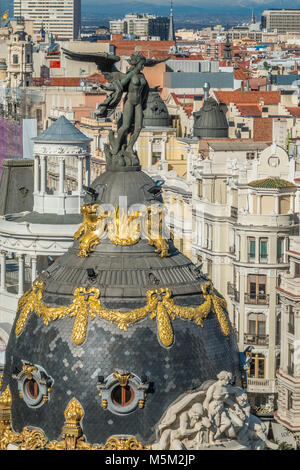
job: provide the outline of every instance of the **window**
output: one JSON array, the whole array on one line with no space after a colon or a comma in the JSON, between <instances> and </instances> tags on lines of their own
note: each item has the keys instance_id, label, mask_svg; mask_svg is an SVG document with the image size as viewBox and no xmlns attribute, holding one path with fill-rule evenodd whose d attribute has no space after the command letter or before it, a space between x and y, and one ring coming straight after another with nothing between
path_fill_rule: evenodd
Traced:
<instances>
[{"instance_id":1,"label":"window","mask_svg":"<svg viewBox=\"0 0 300 470\"><path fill-rule=\"evenodd\" d=\"M292 344L290 342L288 345L288 374L292 376L294 375L294 348Z\"/></svg>"},{"instance_id":2,"label":"window","mask_svg":"<svg viewBox=\"0 0 300 470\"><path fill-rule=\"evenodd\" d=\"M249 343L258 344L263 344L263 345L267 344L266 327L266 322L265 315L261 313L251 313L248 317L248 336L247 341L249 345Z\"/></svg>"},{"instance_id":3,"label":"window","mask_svg":"<svg viewBox=\"0 0 300 470\"><path fill-rule=\"evenodd\" d=\"M277 241L277 262L279 263L283 262L284 244L284 238L278 238Z\"/></svg>"},{"instance_id":4,"label":"window","mask_svg":"<svg viewBox=\"0 0 300 470\"><path fill-rule=\"evenodd\" d=\"M39 394L39 387L37 382L33 379L29 380L30 379L27 379L24 384L25 386L25 391L28 396L33 400L36 400Z\"/></svg>"},{"instance_id":5,"label":"window","mask_svg":"<svg viewBox=\"0 0 300 470\"><path fill-rule=\"evenodd\" d=\"M295 318L293 306L290 305L288 309L288 315L289 319L288 322L288 331L290 334L294 334L295 330Z\"/></svg>"},{"instance_id":6,"label":"window","mask_svg":"<svg viewBox=\"0 0 300 470\"><path fill-rule=\"evenodd\" d=\"M287 393L287 409L290 410L293 408L293 395L292 391L288 390Z\"/></svg>"},{"instance_id":7,"label":"window","mask_svg":"<svg viewBox=\"0 0 300 470\"><path fill-rule=\"evenodd\" d=\"M134 397L134 392L132 388L128 385L126 386L117 386L113 389L112 394L112 400L115 405L120 406L127 406L133 401Z\"/></svg>"},{"instance_id":8,"label":"window","mask_svg":"<svg viewBox=\"0 0 300 470\"><path fill-rule=\"evenodd\" d=\"M262 354L252 354L251 357L252 359L250 363L250 368L248 372L249 376L255 378L265 378L265 356Z\"/></svg>"},{"instance_id":9,"label":"window","mask_svg":"<svg viewBox=\"0 0 300 470\"><path fill-rule=\"evenodd\" d=\"M156 165L160 162L161 158L161 152L153 152L152 155L152 165Z\"/></svg>"},{"instance_id":10,"label":"window","mask_svg":"<svg viewBox=\"0 0 300 470\"><path fill-rule=\"evenodd\" d=\"M248 247L249 261L251 262L255 261L256 251L256 241L254 237L248 237Z\"/></svg>"},{"instance_id":11,"label":"window","mask_svg":"<svg viewBox=\"0 0 300 470\"><path fill-rule=\"evenodd\" d=\"M198 180L198 197L201 198L203 197L203 185L202 180Z\"/></svg>"},{"instance_id":12,"label":"window","mask_svg":"<svg viewBox=\"0 0 300 470\"><path fill-rule=\"evenodd\" d=\"M106 378L98 376L98 380L97 389L100 390L99 396L101 399L102 408L110 410L113 414L121 415L129 414L138 408L143 408L146 397L149 384L147 381L147 376L141 379L134 374L130 373L126 374L122 374L115 372Z\"/></svg>"},{"instance_id":13,"label":"window","mask_svg":"<svg viewBox=\"0 0 300 470\"><path fill-rule=\"evenodd\" d=\"M268 239L266 238L260 238L260 262L267 262L268 254Z\"/></svg>"},{"instance_id":14,"label":"window","mask_svg":"<svg viewBox=\"0 0 300 470\"><path fill-rule=\"evenodd\" d=\"M29 408L37 408L43 405L48 402L49 397L53 383L53 380L40 365L30 364L23 362L22 371L17 373L13 374L13 376L17 381L20 399L24 399L23 400Z\"/></svg>"},{"instance_id":15,"label":"window","mask_svg":"<svg viewBox=\"0 0 300 470\"><path fill-rule=\"evenodd\" d=\"M254 160L255 158L255 153L253 152L247 152L246 157L247 160Z\"/></svg>"},{"instance_id":16,"label":"window","mask_svg":"<svg viewBox=\"0 0 300 470\"><path fill-rule=\"evenodd\" d=\"M246 295L246 302L251 303L263 303L261 304L267 303L266 286L266 276L264 275L248 275L248 292Z\"/></svg>"}]
</instances>

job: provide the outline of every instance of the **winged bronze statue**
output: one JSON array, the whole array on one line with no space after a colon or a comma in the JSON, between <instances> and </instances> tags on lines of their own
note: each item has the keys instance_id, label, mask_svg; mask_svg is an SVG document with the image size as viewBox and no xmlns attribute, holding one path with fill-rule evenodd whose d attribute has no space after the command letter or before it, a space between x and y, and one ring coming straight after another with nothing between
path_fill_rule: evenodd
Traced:
<instances>
[{"instance_id":1,"label":"winged bronze statue","mask_svg":"<svg viewBox=\"0 0 300 470\"><path fill-rule=\"evenodd\" d=\"M111 92L97 110L95 114L101 118L106 118L113 114L125 93L123 109L123 112L118 122L118 130L116 135L112 130L109 135L109 144L105 144L105 153L108 166L122 167L127 166L139 166L138 154L134 150L134 146L143 127L143 111L145 108L149 92L149 86L145 77L142 71L144 67L152 67L169 59L158 60L152 59L147 59L140 53L133 54L127 60L130 66L126 73L119 72L115 64L120 61L120 57L106 53L78 53L63 49L64 54L70 59L75 60L92 62L96 63L98 68L103 74L109 83L108 85L100 85L103 90Z\"/></svg>"}]
</instances>

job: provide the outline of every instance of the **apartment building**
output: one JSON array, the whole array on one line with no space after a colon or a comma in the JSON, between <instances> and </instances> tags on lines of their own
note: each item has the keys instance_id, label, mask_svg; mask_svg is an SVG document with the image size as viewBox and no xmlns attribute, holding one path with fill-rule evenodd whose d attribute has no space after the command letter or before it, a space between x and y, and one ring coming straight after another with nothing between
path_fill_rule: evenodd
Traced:
<instances>
[{"instance_id":1,"label":"apartment building","mask_svg":"<svg viewBox=\"0 0 300 470\"><path fill-rule=\"evenodd\" d=\"M127 34L134 37L138 38L147 37L158 37L162 40L168 40L169 28L170 22L169 18L165 17L158 17L154 15L142 14L144 15L136 14L127 14L124 19L113 20L109 22L111 34Z\"/></svg>"},{"instance_id":2,"label":"apartment building","mask_svg":"<svg viewBox=\"0 0 300 470\"><path fill-rule=\"evenodd\" d=\"M273 30L277 30L277 33L282 34L289 32L293 32L300 31L300 9L271 9L263 11L261 18L261 25L262 29Z\"/></svg>"},{"instance_id":3,"label":"apartment building","mask_svg":"<svg viewBox=\"0 0 300 470\"><path fill-rule=\"evenodd\" d=\"M281 337L286 339L281 344L281 352L280 367L277 373L278 403L278 409L275 414L275 418L277 422L285 427L292 435L299 448L300 440L300 413L299 409L300 397L300 360L299 351L300 329L300 235L290 238L290 245L287 254L289 258L290 266L289 272L285 273L281 280L280 286L277 288L281 303Z\"/></svg>"},{"instance_id":4,"label":"apartment building","mask_svg":"<svg viewBox=\"0 0 300 470\"><path fill-rule=\"evenodd\" d=\"M22 17L26 20L33 20L34 24L34 34L38 37L42 28L48 33L53 34L56 39L67 40L78 39L80 33L81 21L81 0L63 0L59 2L52 0L42 0L37 2L32 0L14 0L14 17Z\"/></svg>"}]
</instances>

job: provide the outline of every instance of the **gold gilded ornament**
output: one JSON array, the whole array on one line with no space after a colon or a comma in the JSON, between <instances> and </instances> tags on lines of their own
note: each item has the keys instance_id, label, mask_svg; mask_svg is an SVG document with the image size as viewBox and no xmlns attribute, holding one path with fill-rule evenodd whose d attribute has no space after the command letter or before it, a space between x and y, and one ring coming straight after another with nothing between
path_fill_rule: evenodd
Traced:
<instances>
[{"instance_id":1,"label":"gold gilded ornament","mask_svg":"<svg viewBox=\"0 0 300 470\"><path fill-rule=\"evenodd\" d=\"M32 373L33 373L37 372L37 368L34 366L30 364L23 363L23 368L22 366L23 371L25 374L28 380L32 380L33 376Z\"/></svg>"},{"instance_id":2,"label":"gold gilded ornament","mask_svg":"<svg viewBox=\"0 0 300 470\"><path fill-rule=\"evenodd\" d=\"M131 437L127 439L120 439L114 436L113 436L108 439L108 440L106 444L102 447L102 450L118 450L116 451L123 450L151 450L151 446L146 446L144 447L135 437Z\"/></svg>"},{"instance_id":3,"label":"gold gilded ornament","mask_svg":"<svg viewBox=\"0 0 300 470\"><path fill-rule=\"evenodd\" d=\"M152 319L156 319L159 337L162 344L166 347L170 347L175 339L171 320L177 317L192 321L203 328L204 321L211 311L215 313L225 336L230 335L230 327L224 311L226 307L226 301L215 293L211 281L201 286L204 302L197 307L187 307L176 305L169 288L163 288L159 290L151 289L146 293L147 301L146 306L126 312L104 308L100 302L100 290L94 287L88 290L82 287L75 290L73 303L68 306L56 307L49 307L43 303L42 296L46 285L40 281L35 281L31 292L27 292L19 301L20 311L15 330L17 336L21 333L29 315L35 312L43 321L47 325L52 321L66 317L75 318L72 335L75 344L81 345L86 338L89 318L93 320L97 317L118 325L120 329L126 331L132 325L148 316Z\"/></svg>"},{"instance_id":4,"label":"gold gilded ornament","mask_svg":"<svg viewBox=\"0 0 300 470\"><path fill-rule=\"evenodd\" d=\"M163 238L162 208L152 206L148 207L144 212L137 211L133 213L123 211L117 206L115 210L105 212L102 214L98 214L99 208L99 204L84 204L81 208L81 213L83 217L83 221L81 225L74 235L74 239L79 241L79 257L87 257L107 234L110 241L116 245L125 246L135 245L141 238L142 234L148 241L149 245L157 247L155 252L159 253L161 257L169 256L169 245L167 240Z\"/></svg>"},{"instance_id":5,"label":"gold gilded ornament","mask_svg":"<svg viewBox=\"0 0 300 470\"><path fill-rule=\"evenodd\" d=\"M119 385L122 387L126 386L128 382L129 379L132 378L132 374L131 373L127 374L122 374L124 375L117 373L119 372L114 372L113 377L117 379L119 381Z\"/></svg>"},{"instance_id":6,"label":"gold gilded ornament","mask_svg":"<svg viewBox=\"0 0 300 470\"><path fill-rule=\"evenodd\" d=\"M12 399L11 397L11 393L8 385L5 390L1 393L0 398L0 405L1 409L3 409L10 408Z\"/></svg>"},{"instance_id":7,"label":"gold gilded ornament","mask_svg":"<svg viewBox=\"0 0 300 470\"><path fill-rule=\"evenodd\" d=\"M0 397L0 450L6 450L9 444L16 445L19 449L30 450L40 450L44 449L49 450L150 450L151 446L144 446L133 436L127 439L120 439L114 436L108 439L105 445L87 443L80 423L84 415L84 411L80 403L74 398L70 401L64 412L65 420L60 441L48 441L44 433L41 429L28 427L24 427L20 433L13 432L11 428L11 416L10 412L11 404L11 393L8 385Z\"/></svg>"},{"instance_id":8,"label":"gold gilded ornament","mask_svg":"<svg viewBox=\"0 0 300 470\"><path fill-rule=\"evenodd\" d=\"M80 238L79 247L79 257L87 257L89 253L93 252L94 247L100 243L100 237L103 232L105 223L105 219L108 214L98 215L98 210L99 204L93 204L91 205L85 204L81 206L81 214L84 219L81 225L74 235L74 239L76 240Z\"/></svg>"},{"instance_id":9,"label":"gold gilded ornament","mask_svg":"<svg viewBox=\"0 0 300 470\"><path fill-rule=\"evenodd\" d=\"M116 245L124 246L128 246L136 244L140 239L140 224L138 220L141 215L141 213L137 211L134 214L126 213L124 209L121 212L118 206L116 210L108 213L109 221L107 225L107 230L110 241Z\"/></svg>"}]
</instances>

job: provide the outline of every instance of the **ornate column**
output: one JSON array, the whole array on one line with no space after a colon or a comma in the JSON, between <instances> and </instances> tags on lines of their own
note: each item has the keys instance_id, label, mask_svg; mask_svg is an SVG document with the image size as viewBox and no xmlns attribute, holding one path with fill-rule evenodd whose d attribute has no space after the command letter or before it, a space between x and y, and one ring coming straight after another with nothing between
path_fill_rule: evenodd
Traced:
<instances>
[{"instance_id":1,"label":"ornate column","mask_svg":"<svg viewBox=\"0 0 300 470\"><path fill-rule=\"evenodd\" d=\"M59 191L62 195L64 193L65 181L65 159L62 157L60 157L59 164Z\"/></svg>"},{"instance_id":2,"label":"ornate column","mask_svg":"<svg viewBox=\"0 0 300 470\"><path fill-rule=\"evenodd\" d=\"M38 193L39 189L39 157L37 156L35 156L34 163L34 193Z\"/></svg>"},{"instance_id":3,"label":"ornate column","mask_svg":"<svg viewBox=\"0 0 300 470\"><path fill-rule=\"evenodd\" d=\"M34 282L37 276L37 257L35 256L34 255L31 259L32 276L32 283Z\"/></svg>"},{"instance_id":4,"label":"ornate column","mask_svg":"<svg viewBox=\"0 0 300 470\"><path fill-rule=\"evenodd\" d=\"M6 253L5 251L1 251L0 256L0 290L3 291L6 289Z\"/></svg>"},{"instance_id":5,"label":"ornate column","mask_svg":"<svg viewBox=\"0 0 300 470\"><path fill-rule=\"evenodd\" d=\"M90 182L91 166L91 157L87 155L86 160L85 178L85 182L86 186L90 186Z\"/></svg>"},{"instance_id":6,"label":"ornate column","mask_svg":"<svg viewBox=\"0 0 300 470\"><path fill-rule=\"evenodd\" d=\"M18 294L19 296L23 295L24 291L24 258L22 254L20 255L18 255L18 260L19 270L18 275L19 273L18 280Z\"/></svg>"},{"instance_id":7,"label":"ornate column","mask_svg":"<svg viewBox=\"0 0 300 470\"><path fill-rule=\"evenodd\" d=\"M79 196L82 192L83 182L83 157L79 156L78 159L78 192Z\"/></svg>"},{"instance_id":8,"label":"ornate column","mask_svg":"<svg viewBox=\"0 0 300 470\"><path fill-rule=\"evenodd\" d=\"M261 195L258 194L257 197L257 215L261 215Z\"/></svg>"},{"instance_id":9,"label":"ornate column","mask_svg":"<svg viewBox=\"0 0 300 470\"><path fill-rule=\"evenodd\" d=\"M46 158L43 154L41 157L41 169L40 176L41 174L40 182L41 180L40 186L40 190L42 194L46 192Z\"/></svg>"}]
</instances>

